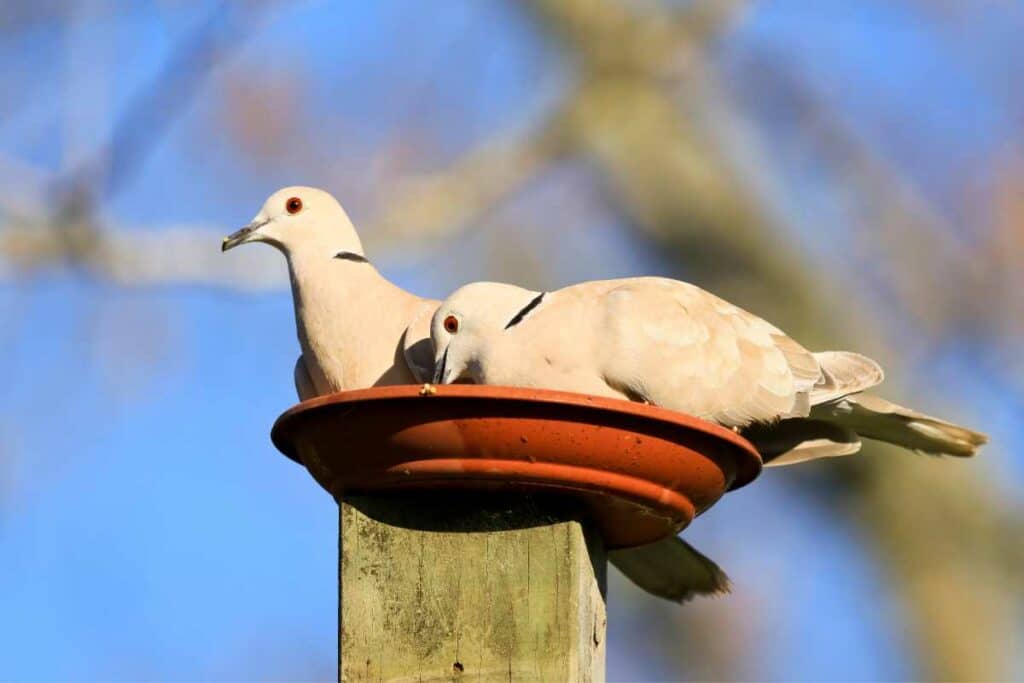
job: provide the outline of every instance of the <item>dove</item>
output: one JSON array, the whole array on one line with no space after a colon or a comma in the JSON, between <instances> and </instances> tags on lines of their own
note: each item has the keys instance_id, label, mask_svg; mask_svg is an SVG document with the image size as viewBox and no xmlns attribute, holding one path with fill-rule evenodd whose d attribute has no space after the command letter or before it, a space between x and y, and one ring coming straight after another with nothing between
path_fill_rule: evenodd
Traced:
<instances>
[{"instance_id":1,"label":"dove","mask_svg":"<svg viewBox=\"0 0 1024 683\"><path fill-rule=\"evenodd\" d=\"M359 237L346 212L332 195L316 188L298 186L281 189L270 196L252 222L223 239L222 252L246 243L263 242L279 250L287 260L301 354L295 364L294 379L300 400L340 391L385 385L417 383L429 379L432 368L429 335L429 322L438 302L413 295L385 279L367 259Z\"/></svg>"},{"instance_id":2,"label":"dove","mask_svg":"<svg viewBox=\"0 0 1024 683\"><path fill-rule=\"evenodd\" d=\"M656 276L580 283L548 294L506 284L481 282L459 288L435 310L431 325L437 384L459 381L564 390L643 402L686 413L739 431L757 446L767 466L858 452L862 437L882 441L927 454L971 457L988 440L985 435L862 392L881 383L885 375L877 362L854 352L832 351L813 353L764 320L692 284Z\"/></svg>"},{"instance_id":3,"label":"dove","mask_svg":"<svg viewBox=\"0 0 1024 683\"><path fill-rule=\"evenodd\" d=\"M434 366L428 329L439 301L420 298L388 282L367 260L360 239L343 208L329 193L310 187L287 187L272 194L252 222L222 240L223 252L249 242L264 242L284 253L288 264L301 352L295 366L294 377L298 396L303 400L332 392L384 385L429 381ZM650 563L650 550L630 554L623 550L623 572L642 588L681 601L699 594L719 592L728 589L728 580L717 565L681 540L666 551L663 544L655 544L672 557L671 574Z\"/></svg>"},{"instance_id":4,"label":"dove","mask_svg":"<svg viewBox=\"0 0 1024 683\"><path fill-rule=\"evenodd\" d=\"M468 382L562 390L643 402L687 413L737 430L753 442L768 465L789 464L822 457L846 455L859 451L862 437L884 441L925 453L970 456L988 440L984 435L861 392L883 381L883 372L875 361L853 352L810 352L767 322L689 283L651 277L588 282L547 293L500 283L471 283L454 292L436 310L430 323L436 383ZM648 593L677 602L730 590L727 576L716 564L675 535L650 545L608 552L609 561Z\"/></svg>"}]
</instances>

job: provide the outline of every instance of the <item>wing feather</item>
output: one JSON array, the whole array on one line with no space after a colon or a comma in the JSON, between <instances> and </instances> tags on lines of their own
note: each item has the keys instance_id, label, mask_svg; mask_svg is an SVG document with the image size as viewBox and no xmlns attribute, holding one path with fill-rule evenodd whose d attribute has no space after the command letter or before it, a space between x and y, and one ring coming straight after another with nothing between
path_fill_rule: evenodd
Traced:
<instances>
[{"instance_id":1,"label":"wing feather","mask_svg":"<svg viewBox=\"0 0 1024 683\"><path fill-rule=\"evenodd\" d=\"M418 382L430 382L433 375L434 356L430 335L430 321L440 302L432 300L425 300L415 311L401 339L402 350L404 359L408 368Z\"/></svg>"},{"instance_id":2,"label":"wing feather","mask_svg":"<svg viewBox=\"0 0 1024 683\"><path fill-rule=\"evenodd\" d=\"M601 326L609 346L604 375L607 382L628 395L641 393L649 402L733 426L806 414L810 411L807 396L821 377L821 369L813 354L765 321L691 284L659 278L636 278L609 289L602 298L604 308Z\"/></svg>"}]
</instances>

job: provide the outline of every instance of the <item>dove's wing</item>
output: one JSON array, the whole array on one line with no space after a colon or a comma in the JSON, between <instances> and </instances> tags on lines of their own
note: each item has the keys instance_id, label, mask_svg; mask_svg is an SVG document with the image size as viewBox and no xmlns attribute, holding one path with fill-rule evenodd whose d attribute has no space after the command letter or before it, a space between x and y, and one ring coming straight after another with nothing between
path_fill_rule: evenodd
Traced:
<instances>
[{"instance_id":1,"label":"dove's wing","mask_svg":"<svg viewBox=\"0 0 1024 683\"><path fill-rule=\"evenodd\" d=\"M661 278L640 278L626 281L605 293L600 329L606 340L602 371L607 382L627 396L691 414L729 426L742 426L754 422L808 414L810 393L823 376L815 356L767 322L695 286Z\"/></svg>"},{"instance_id":2,"label":"dove's wing","mask_svg":"<svg viewBox=\"0 0 1024 683\"><path fill-rule=\"evenodd\" d=\"M296 361L293 374L296 391L301 402L316 397L317 393L304 361L304 357L300 354Z\"/></svg>"},{"instance_id":3,"label":"dove's wing","mask_svg":"<svg viewBox=\"0 0 1024 683\"><path fill-rule=\"evenodd\" d=\"M416 309L402 337L403 356L409 369L418 382L430 382L434 373L434 356L430 334L430 326L432 317L440 302L432 300L423 300L422 304Z\"/></svg>"},{"instance_id":4,"label":"dove's wing","mask_svg":"<svg viewBox=\"0 0 1024 683\"><path fill-rule=\"evenodd\" d=\"M811 392L810 403L814 406L836 400L847 395L864 391L881 383L884 379L884 372L877 362L860 354L843 351L826 351L813 354L822 371L822 376Z\"/></svg>"},{"instance_id":5,"label":"dove's wing","mask_svg":"<svg viewBox=\"0 0 1024 683\"><path fill-rule=\"evenodd\" d=\"M638 547L608 551L608 560L635 584L650 594L675 602L685 602L699 595L713 595L730 592L730 583L726 574L716 563L676 536L671 536L660 541Z\"/></svg>"}]
</instances>

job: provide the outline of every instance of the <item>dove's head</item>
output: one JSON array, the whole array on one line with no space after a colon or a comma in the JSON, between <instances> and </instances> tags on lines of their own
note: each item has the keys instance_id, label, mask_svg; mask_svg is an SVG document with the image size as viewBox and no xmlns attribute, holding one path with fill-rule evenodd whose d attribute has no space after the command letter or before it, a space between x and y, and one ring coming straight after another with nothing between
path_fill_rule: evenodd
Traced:
<instances>
[{"instance_id":1,"label":"dove's head","mask_svg":"<svg viewBox=\"0 0 1024 683\"><path fill-rule=\"evenodd\" d=\"M360 240L350 220L341 205L328 192L310 187L295 186L282 189L272 194L252 221L223 240L222 251L250 242L266 242L290 257L297 254L313 257L333 258L341 254L361 260L365 260Z\"/></svg>"},{"instance_id":2,"label":"dove's head","mask_svg":"<svg viewBox=\"0 0 1024 683\"><path fill-rule=\"evenodd\" d=\"M439 306L432 319L431 336L435 354L435 368L434 383L448 384L463 381L481 382L481 369L490 343L513 327L540 302L544 295L512 285L492 282L476 282L458 289Z\"/></svg>"}]
</instances>

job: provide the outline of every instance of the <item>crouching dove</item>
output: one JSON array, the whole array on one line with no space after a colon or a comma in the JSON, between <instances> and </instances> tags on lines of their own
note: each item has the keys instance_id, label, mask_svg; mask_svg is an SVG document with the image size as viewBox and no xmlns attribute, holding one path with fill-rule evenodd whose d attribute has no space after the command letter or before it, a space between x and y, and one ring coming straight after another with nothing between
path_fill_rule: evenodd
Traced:
<instances>
[{"instance_id":1,"label":"crouching dove","mask_svg":"<svg viewBox=\"0 0 1024 683\"><path fill-rule=\"evenodd\" d=\"M550 293L540 293L501 283L474 283L460 288L437 308L431 324L437 382L446 383L465 379L480 383L556 389L651 403L741 430L756 444L768 465L790 464L813 458L850 454L859 450L861 436L933 455L973 456L987 436L863 393L883 381L883 371L875 361L856 353L835 351L812 353L767 322L691 284L664 278L647 277L582 283Z\"/></svg>"},{"instance_id":2,"label":"crouching dove","mask_svg":"<svg viewBox=\"0 0 1024 683\"><path fill-rule=\"evenodd\" d=\"M273 193L251 223L222 240L222 251L250 242L265 242L282 252L287 259L301 354L295 365L295 381L300 400L339 391L382 385L415 383L428 380L432 369L429 338L430 317L439 302L420 298L388 282L367 260L360 239L346 213L329 193L310 187L288 187Z\"/></svg>"},{"instance_id":3,"label":"crouching dove","mask_svg":"<svg viewBox=\"0 0 1024 683\"><path fill-rule=\"evenodd\" d=\"M971 456L987 439L984 435L861 392L882 382L883 372L876 362L853 352L810 352L769 323L693 285L664 278L651 277L588 282L544 294L501 283L474 283L457 290L437 308L430 327L435 356L435 384L459 381L563 390L640 401L686 413L739 430L756 445L768 465L789 464L820 457L846 455L859 451L861 437L884 441L923 453ZM700 577L713 577L712 592L726 586L724 573L677 538L671 538L654 545L610 553L610 559L649 592L677 601L689 596ZM713 572L693 573L701 563ZM690 567L680 563L680 555L691 559Z\"/></svg>"}]
</instances>

